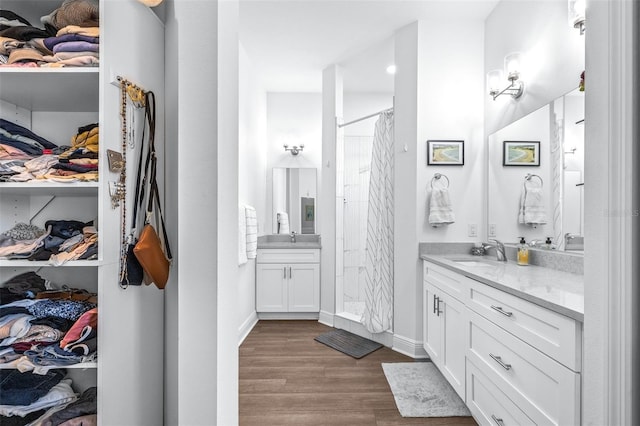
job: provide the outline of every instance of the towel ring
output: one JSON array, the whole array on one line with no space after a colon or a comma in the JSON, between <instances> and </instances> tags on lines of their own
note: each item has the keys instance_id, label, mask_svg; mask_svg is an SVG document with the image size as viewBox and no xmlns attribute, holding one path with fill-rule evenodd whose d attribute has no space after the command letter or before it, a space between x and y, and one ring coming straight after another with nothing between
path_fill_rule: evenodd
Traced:
<instances>
[{"instance_id":1,"label":"towel ring","mask_svg":"<svg viewBox=\"0 0 640 426\"><path fill-rule=\"evenodd\" d=\"M445 188L448 188L449 186L449 180L447 176L443 174L437 173L435 173L430 183L431 188L433 189L433 186L434 180L439 180L442 178L446 179L446 184Z\"/></svg>"},{"instance_id":2,"label":"towel ring","mask_svg":"<svg viewBox=\"0 0 640 426\"><path fill-rule=\"evenodd\" d=\"M543 180L539 175L533 174L527 174L525 177L525 182L527 181L531 181L531 179L535 177L535 178L539 179L541 188L544 185Z\"/></svg>"}]
</instances>

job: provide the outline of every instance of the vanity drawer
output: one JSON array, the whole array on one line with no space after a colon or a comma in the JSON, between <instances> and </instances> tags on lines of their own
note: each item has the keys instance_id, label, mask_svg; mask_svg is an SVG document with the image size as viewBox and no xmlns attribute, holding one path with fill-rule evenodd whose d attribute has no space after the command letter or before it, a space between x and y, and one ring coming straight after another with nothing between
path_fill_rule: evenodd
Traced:
<instances>
[{"instance_id":1,"label":"vanity drawer","mask_svg":"<svg viewBox=\"0 0 640 426\"><path fill-rule=\"evenodd\" d=\"M473 310L559 362L574 371L581 372L581 356L582 332L581 323L570 318L550 310L481 283L472 281L468 306Z\"/></svg>"},{"instance_id":2,"label":"vanity drawer","mask_svg":"<svg viewBox=\"0 0 640 426\"><path fill-rule=\"evenodd\" d=\"M568 425L579 424L580 414L580 375L565 367L474 312L469 312L470 324L469 346L467 357L505 394L536 424L557 425Z\"/></svg>"},{"instance_id":3,"label":"vanity drawer","mask_svg":"<svg viewBox=\"0 0 640 426\"><path fill-rule=\"evenodd\" d=\"M257 249L257 263L320 263L320 249L309 249L301 248L299 249Z\"/></svg>"},{"instance_id":4,"label":"vanity drawer","mask_svg":"<svg viewBox=\"0 0 640 426\"><path fill-rule=\"evenodd\" d=\"M469 287L472 281L463 275L449 270L445 268L423 260L423 280L433 285L456 299L464 303L468 300Z\"/></svg>"},{"instance_id":5,"label":"vanity drawer","mask_svg":"<svg viewBox=\"0 0 640 426\"><path fill-rule=\"evenodd\" d=\"M466 365L466 387L467 393L466 397L467 405L477 422L482 425L504 426L527 425L536 424L521 410L485 375L467 358Z\"/></svg>"}]
</instances>

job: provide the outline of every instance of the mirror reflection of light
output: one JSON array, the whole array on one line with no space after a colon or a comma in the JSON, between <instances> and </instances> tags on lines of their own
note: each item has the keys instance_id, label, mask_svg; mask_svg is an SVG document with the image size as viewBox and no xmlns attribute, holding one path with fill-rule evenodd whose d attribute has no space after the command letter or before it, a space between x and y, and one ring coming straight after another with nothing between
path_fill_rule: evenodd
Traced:
<instances>
[{"instance_id":1,"label":"mirror reflection of light","mask_svg":"<svg viewBox=\"0 0 640 426\"><path fill-rule=\"evenodd\" d=\"M393 65L389 65L386 69L386 71L388 74L392 74L392 75L396 73L397 69L396 65L392 64Z\"/></svg>"}]
</instances>

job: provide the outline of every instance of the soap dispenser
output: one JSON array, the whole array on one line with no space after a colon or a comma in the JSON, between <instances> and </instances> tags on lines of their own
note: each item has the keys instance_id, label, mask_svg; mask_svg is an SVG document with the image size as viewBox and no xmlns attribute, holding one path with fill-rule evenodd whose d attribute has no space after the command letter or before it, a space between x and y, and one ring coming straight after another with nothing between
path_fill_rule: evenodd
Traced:
<instances>
[{"instance_id":1,"label":"soap dispenser","mask_svg":"<svg viewBox=\"0 0 640 426\"><path fill-rule=\"evenodd\" d=\"M551 237L547 237L545 243L546 248L550 250L551 249L553 248L553 245Z\"/></svg>"},{"instance_id":2,"label":"soap dispenser","mask_svg":"<svg viewBox=\"0 0 640 426\"><path fill-rule=\"evenodd\" d=\"M518 246L517 253L517 264L520 265L525 266L529 264L529 249L527 245L524 237L518 237L520 238L520 242Z\"/></svg>"}]
</instances>

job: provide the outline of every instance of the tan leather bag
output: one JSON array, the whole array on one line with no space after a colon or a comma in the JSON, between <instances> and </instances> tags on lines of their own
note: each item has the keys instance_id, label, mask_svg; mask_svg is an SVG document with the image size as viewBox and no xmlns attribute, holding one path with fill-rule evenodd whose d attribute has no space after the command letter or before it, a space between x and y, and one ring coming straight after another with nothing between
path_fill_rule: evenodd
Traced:
<instances>
[{"instance_id":1,"label":"tan leather bag","mask_svg":"<svg viewBox=\"0 0 640 426\"><path fill-rule=\"evenodd\" d=\"M170 267L170 262L166 257L160 240L154 227L150 224L146 224L141 232L138 240L133 250L135 255L145 272L151 279L154 284L160 289L164 289L168 280Z\"/></svg>"}]
</instances>

